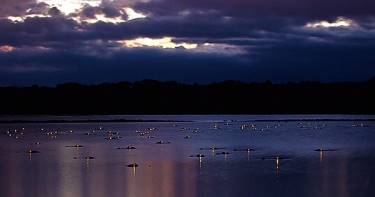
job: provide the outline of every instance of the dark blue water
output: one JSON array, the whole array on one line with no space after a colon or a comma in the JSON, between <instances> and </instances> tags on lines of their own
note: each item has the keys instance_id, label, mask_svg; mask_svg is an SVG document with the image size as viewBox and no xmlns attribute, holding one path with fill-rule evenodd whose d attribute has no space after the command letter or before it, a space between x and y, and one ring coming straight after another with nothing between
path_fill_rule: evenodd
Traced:
<instances>
[{"instance_id":1,"label":"dark blue water","mask_svg":"<svg viewBox=\"0 0 375 197\"><path fill-rule=\"evenodd\" d=\"M303 196L342 197L375 196L373 189L375 185L375 122L369 120L374 116L345 116L341 115L329 116L302 116L298 115L288 116L272 115L274 116L93 116L71 117L2 117L2 120L78 120L111 120L115 119L142 120L168 120L173 122L84 123L30 123L0 124L0 196L9 197L106 197L129 196L133 197L206 196L287 196L298 197ZM135 162L138 167L127 167ZM137 149L125 149L130 145ZM320 148L325 151L313 151ZM201 153L204 157L195 157ZM73 147L78 144L84 147Z\"/></svg>"}]
</instances>

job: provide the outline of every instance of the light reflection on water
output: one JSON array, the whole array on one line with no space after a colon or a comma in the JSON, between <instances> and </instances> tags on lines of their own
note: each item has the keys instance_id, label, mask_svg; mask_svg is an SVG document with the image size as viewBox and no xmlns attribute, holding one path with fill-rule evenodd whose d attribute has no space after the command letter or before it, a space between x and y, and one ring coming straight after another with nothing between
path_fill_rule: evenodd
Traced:
<instances>
[{"instance_id":1,"label":"light reflection on water","mask_svg":"<svg viewBox=\"0 0 375 197\"><path fill-rule=\"evenodd\" d=\"M16 128L25 127L25 135L17 139L4 135L0 136L0 196L9 197L73 197L78 196L91 197L122 196L157 197L234 196L311 196L330 197L375 196L373 189L375 185L375 144L374 123L366 122L367 127L353 127L353 122L314 122L302 127L300 123L295 122L281 123L256 123L256 127L261 129L254 129L252 124L244 130L243 123L226 124L222 123L200 122L198 123L162 123L126 123L54 124L0 125L1 132ZM123 138L117 140L105 140L105 134L88 136L83 134L102 126L104 131L117 131ZM48 130L57 130L62 133L53 139L41 133L41 128ZM150 134L155 138L149 138L139 135L136 130L148 131L148 128L158 128ZM337 149L339 151L313 151L321 147ZM255 151L233 151L233 148L255 148ZM137 150L117 149L129 145L135 146ZM37 150L41 153L26 154L28 149ZM222 147L226 149L211 150L206 147ZM171 141L171 144L155 144L161 141ZM84 146L82 148L66 147L77 144ZM137 163L139 167L126 167L132 163ZM204 154L206 157L194 157L198 154ZM189 128L200 128L198 132ZM188 139L184 138L187 134L192 137ZM63 133L72 129L73 133ZM91 156L95 159L84 159ZM327 125L322 129L319 125ZM223 152L229 152L229 154L219 154Z\"/></svg>"}]
</instances>

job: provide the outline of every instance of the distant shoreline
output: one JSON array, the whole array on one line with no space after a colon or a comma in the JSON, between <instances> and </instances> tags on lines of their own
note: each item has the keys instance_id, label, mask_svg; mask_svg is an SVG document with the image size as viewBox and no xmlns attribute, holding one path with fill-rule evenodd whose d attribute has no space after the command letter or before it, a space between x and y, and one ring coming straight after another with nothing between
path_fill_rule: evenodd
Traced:
<instances>
[{"instance_id":1,"label":"distant shoreline","mask_svg":"<svg viewBox=\"0 0 375 197\"><path fill-rule=\"evenodd\" d=\"M119 119L107 120L99 119L96 119L92 120L0 120L0 124L5 124L24 123L135 123L140 122L138 123L145 122L164 122L166 123L171 122L169 123L176 122L193 122L195 121L190 121L170 120L135 120Z\"/></svg>"},{"instance_id":2,"label":"distant shoreline","mask_svg":"<svg viewBox=\"0 0 375 197\"><path fill-rule=\"evenodd\" d=\"M366 82L330 83L307 82L280 84L275 84L271 82L259 83L246 83L235 81L228 81L203 85L195 84L184 84L176 82L163 82L148 80L130 83L124 82L113 84L85 85L71 83L59 85L55 87L41 87L37 86L27 87L0 87L1 100L0 105L0 114L28 115L37 114L134 114L375 114L375 79Z\"/></svg>"},{"instance_id":3,"label":"distant shoreline","mask_svg":"<svg viewBox=\"0 0 375 197\"><path fill-rule=\"evenodd\" d=\"M133 120L129 119L111 119L107 120L101 119L97 119L75 120L23 120L0 120L0 124L17 124L22 123L27 124L50 123L148 123L146 122L155 123L181 123L196 122L200 121L188 120L145 120L137 119ZM318 119L320 118L311 119L305 118L301 119L295 118L297 119L261 119L237 121L213 121L211 122L222 123L235 122L239 123L260 122L374 122L375 118L358 118L332 119L326 118Z\"/></svg>"}]
</instances>

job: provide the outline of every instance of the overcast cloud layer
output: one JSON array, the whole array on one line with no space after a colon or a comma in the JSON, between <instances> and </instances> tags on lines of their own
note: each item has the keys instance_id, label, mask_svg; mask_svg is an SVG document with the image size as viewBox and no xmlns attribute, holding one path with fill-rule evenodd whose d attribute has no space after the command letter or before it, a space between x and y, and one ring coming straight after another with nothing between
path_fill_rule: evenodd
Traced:
<instances>
[{"instance_id":1,"label":"overcast cloud layer","mask_svg":"<svg viewBox=\"0 0 375 197\"><path fill-rule=\"evenodd\" d=\"M95 83L152 79L202 83L226 80L259 81L272 80L276 82L316 80L327 82L334 81L358 81L370 79L375 76L375 0L299 0L148 0L0 0L0 85L29 85L33 84L52 85L65 82Z\"/></svg>"}]
</instances>

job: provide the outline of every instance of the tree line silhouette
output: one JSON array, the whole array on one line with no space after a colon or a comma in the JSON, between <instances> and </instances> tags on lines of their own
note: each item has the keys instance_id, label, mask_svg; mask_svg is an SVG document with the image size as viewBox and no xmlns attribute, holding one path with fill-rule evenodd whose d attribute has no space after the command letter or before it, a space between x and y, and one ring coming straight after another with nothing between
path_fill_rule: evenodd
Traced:
<instances>
[{"instance_id":1,"label":"tree line silhouette","mask_svg":"<svg viewBox=\"0 0 375 197\"><path fill-rule=\"evenodd\" d=\"M106 83L97 85L83 85L75 83L67 83L52 87L33 86L27 87L0 87L0 114L332 114L375 114L374 99L375 78L365 82L328 83L310 82L275 84L269 81L262 83L245 83L237 81L227 81L209 84L184 84L176 82L162 82L151 80L146 80L135 82Z\"/></svg>"}]
</instances>

